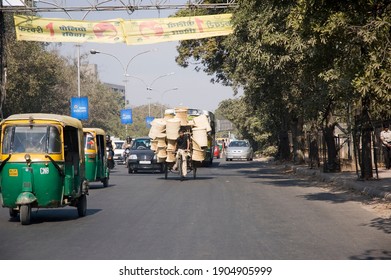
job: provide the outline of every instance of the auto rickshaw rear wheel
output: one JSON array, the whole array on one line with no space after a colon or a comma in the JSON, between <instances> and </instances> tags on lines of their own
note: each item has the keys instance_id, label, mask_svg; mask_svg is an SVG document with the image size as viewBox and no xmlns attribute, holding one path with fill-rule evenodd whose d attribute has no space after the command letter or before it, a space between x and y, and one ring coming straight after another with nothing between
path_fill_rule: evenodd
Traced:
<instances>
[{"instance_id":1,"label":"auto rickshaw rear wheel","mask_svg":"<svg viewBox=\"0 0 391 280\"><path fill-rule=\"evenodd\" d=\"M29 225L31 220L31 205L29 204L25 204L27 205L21 205L20 208L20 221L22 225Z\"/></svg>"},{"instance_id":2,"label":"auto rickshaw rear wheel","mask_svg":"<svg viewBox=\"0 0 391 280\"><path fill-rule=\"evenodd\" d=\"M87 208L87 200L86 195L81 195L78 200L77 205L77 209L79 217L83 217L86 216Z\"/></svg>"},{"instance_id":3,"label":"auto rickshaw rear wheel","mask_svg":"<svg viewBox=\"0 0 391 280\"><path fill-rule=\"evenodd\" d=\"M109 186L109 179L107 176L105 179L104 177L103 183L103 187L106 188Z\"/></svg>"},{"instance_id":4,"label":"auto rickshaw rear wheel","mask_svg":"<svg viewBox=\"0 0 391 280\"><path fill-rule=\"evenodd\" d=\"M18 211L12 208L9 208L9 214L11 218L16 218L18 214Z\"/></svg>"}]
</instances>

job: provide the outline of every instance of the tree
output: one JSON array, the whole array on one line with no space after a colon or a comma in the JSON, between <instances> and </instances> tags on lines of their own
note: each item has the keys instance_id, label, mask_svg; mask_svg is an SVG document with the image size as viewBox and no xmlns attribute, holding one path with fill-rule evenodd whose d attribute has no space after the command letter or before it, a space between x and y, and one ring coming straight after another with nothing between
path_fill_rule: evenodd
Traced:
<instances>
[{"instance_id":1,"label":"tree","mask_svg":"<svg viewBox=\"0 0 391 280\"><path fill-rule=\"evenodd\" d=\"M280 137L279 149L286 159L289 149L287 138L288 129L293 133L293 158L300 161L303 148L303 124L307 122L322 125L328 149L327 169L331 171L338 170L337 153L334 138L334 128L338 120L335 116L347 111L347 107L362 108L360 119L367 123L362 125L363 145L370 148L370 133L367 133L370 122L369 115L378 114L390 109L390 105L383 105L390 97L390 1L336 1L308 0L284 1L262 0L240 0L233 16L234 34L225 38L182 42L178 49L179 54L177 60L180 65L185 66L196 64L196 68L215 76L213 80L238 88L243 88L245 97L244 101L254 117L260 110L276 122L276 129L268 131ZM371 157L367 150L363 150L362 167L369 172ZM371 174L362 175L368 179Z\"/></svg>"},{"instance_id":2,"label":"tree","mask_svg":"<svg viewBox=\"0 0 391 280\"><path fill-rule=\"evenodd\" d=\"M82 94L89 97L89 118L87 121L83 121L83 126L88 127L95 127L103 129L109 134L112 135L125 137L124 125L120 124L120 110L123 105L123 101L121 97L117 96L119 94L111 90L99 81L94 81L93 77L86 75L82 75Z\"/></svg>"},{"instance_id":3,"label":"tree","mask_svg":"<svg viewBox=\"0 0 391 280\"><path fill-rule=\"evenodd\" d=\"M133 123L130 125L128 125L128 136L130 136L134 138L137 137L141 137L148 136L150 128L147 126L146 119L147 115L148 117L149 105L140 105L142 106L137 106L132 108L133 119ZM156 118L160 117L161 113L161 104L156 103L150 105L151 111L151 116L155 117ZM123 127L122 132L122 134L119 134L125 136L125 132Z\"/></svg>"},{"instance_id":4,"label":"tree","mask_svg":"<svg viewBox=\"0 0 391 280\"><path fill-rule=\"evenodd\" d=\"M227 119L232 122L242 137L249 140L252 145L255 149L263 149L273 145L273 135L267 131L273 130L268 126L274 126L273 121L269 119L267 114L264 114L261 107L255 114L249 107L243 96L242 98L225 100L220 103L217 111Z\"/></svg>"},{"instance_id":5,"label":"tree","mask_svg":"<svg viewBox=\"0 0 391 280\"><path fill-rule=\"evenodd\" d=\"M77 66L76 61L68 60L60 56L55 48L48 52L46 44L34 42L16 41L13 30L13 24L8 17L7 24L7 58L8 78L6 86L7 94L2 109L3 116L6 117L12 114L21 113L37 112L42 113L52 113L66 115L70 115L70 98L77 95ZM122 99L93 77L81 71L81 95L89 97L89 120L83 121L83 125L87 127L99 127L114 135L118 135L122 132L123 127L120 123L119 111L122 105Z\"/></svg>"},{"instance_id":6,"label":"tree","mask_svg":"<svg viewBox=\"0 0 391 280\"><path fill-rule=\"evenodd\" d=\"M69 78L73 76L72 71L64 59L60 58L57 54L45 51L43 44L34 42L20 42L14 41L12 45L8 44L7 53L8 76L6 88L7 94L3 108L4 117L12 114L19 113L39 112L46 113L69 114L69 100L76 88L74 83Z\"/></svg>"},{"instance_id":7,"label":"tree","mask_svg":"<svg viewBox=\"0 0 391 280\"><path fill-rule=\"evenodd\" d=\"M302 18L306 18L306 26L311 26L309 32L314 39L316 50L322 50L331 59L329 64L322 65L323 70L319 75L328 85L329 96L335 109L349 103L354 108L361 110L361 116L359 116L363 148L361 157L362 178L372 178L371 153L371 127L369 115L377 115L386 109L389 105L384 106L390 98L387 93L390 89L390 67L389 60L384 59L390 52L390 1L349 1L334 3L322 1L297 1L301 3ZM321 58L316 60L322 62ZM331 110L326 111L331 114Z\"/></svg>"}]
</instances>

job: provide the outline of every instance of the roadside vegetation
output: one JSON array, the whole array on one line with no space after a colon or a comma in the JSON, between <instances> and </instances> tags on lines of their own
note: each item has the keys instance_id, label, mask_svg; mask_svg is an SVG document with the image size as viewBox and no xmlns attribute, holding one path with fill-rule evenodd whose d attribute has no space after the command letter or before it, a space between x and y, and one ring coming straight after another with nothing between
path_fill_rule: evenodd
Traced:
<instances>
[{"instance_id":1,"label":"roadside vegetation","mask_svg":"<svg viewBox=\"0 0 391 280\"><path fill-rule=\"evenodd\" d=\"M58 47L36 42L16 41L11 14L6 16L6 50L7 72L6 93L3 97L1 117L5 118L12 114L33 112L50 113L70 115L70 100L72 96L77 96L77 65L76 60L63 57L57 51ZM81 75L81 96L89 96L89 120L82 123L87 127L99 127L113 134L118 134L122 130L119 121L119 111L122 98L114 96L113 92L93 77L82 70ZM82 64L85 63L85 57L82 57Z\"/></svg>"},{"instance_id":2,"label":"roadside vegetation","mask_svg":"<svg viewBox=\"0 0 391 280\"><path fill-rule=\"evenodd\" d=\"M77 95L77 63L76 58L66 58L60 55L58 50L62 45L52 45L36 42L16 41L11 15L6 16L6 53L7 71L6 94L2 96L1 118L5 118L12 114L35 112L70 115L70 98ZM121 124L119 111L123 108L123 96L113 92L98 79L89 74L83 65L88 64L86 55L81 56L81 96L89 97L89 120L82 123L86 127L98 127L103 129L111 135L125 139L126 135L125 126ZM134 124L128 127L128 135L135 137L148 135L148 130L145 120L145 112L148 112L148 106L133 107L133 118ZM151 104L151 112L160 114L160 105Z\"/></svg>"},{"instance_id":3,"label":"roadside vegetation","mask_svg":"<svg viewBox=\"0 0 391 280\"><path fill-rule=\"evenodd\" d=\"M304 130L322 131L327 147L327 164L329 171L336 170L337 148L334 139L334 131L337 123L345 123L355 120L353 130L359 135L362 148L359 157L363 178L372 178L371 138L372 120L389 118L391 93L391 0L326 1L310 0L280 1L274 0L239 0L237 9L218 11L223 13L232 12L234 33L230 36L188 41L182 41L178 47L177 63L184 67L193 67L210 75L211 81L233 87L235 91L243 90L243 97L220 102L219 112L234 124L242 134L261 149L269 149L274 146L278 147L276 157L301 163L304 159ZM178 12L178 16L203 14L207 11L191 10ZM292 136L292 153L288 137L288 131Z\"/></svg>"}]
</instances>

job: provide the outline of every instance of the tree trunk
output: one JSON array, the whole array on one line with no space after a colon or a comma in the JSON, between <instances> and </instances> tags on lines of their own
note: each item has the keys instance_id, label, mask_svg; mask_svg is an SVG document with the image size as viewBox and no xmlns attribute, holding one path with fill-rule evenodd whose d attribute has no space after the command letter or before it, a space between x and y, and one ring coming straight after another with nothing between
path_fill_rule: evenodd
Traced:
<instances>
[{"instance_id":1,"label":"tree trunk","mask_svg":"<svg viewBox=\"0 0 391 280\"><path fill-rule=\"evenodd\" d=\"M281 160L290 160L290 153L289 138L287 130L282 130L279 132L278 154L278 158Z\"/></svg>"},{"instance_id":2,"label":"tree trunk","mask_svg":"<svg viewBox=\"0 0 391 280\"><path fill-rule=\"evenodd\" d=\"M327 159L324 164L324 171L327 172L336 172L340 171L339 161L338 161L336 144L335 142L334 131L336 124L332 111L331 104L330 104L325 117L326 122L324 126L323 131L325 141L327 148Z\"/></svg>"},{"instance_id":3,"label":"tree trunk","mask_svg":"<svg viewBox=\"0 0 391 280\"><path fill-rule=\"evenodd\" d=\"M293 118L291 124L292 137L293 155L293 159L294 163L300 164L304 163L304 155L305 143L303 127L303 118L301 117L296 117L298 118Z\"/></svg>"},{"instance_id":4,"label":"tree trunk","mask_svg":"<svg viewBox=\"0 0 391 280\"><path fill-rule=\"evenodd\" d=\"M310 141L309 148L310 168L315 168L313 167L319 168L320 164L319 153L319 147L318 145L319 135L317 126L313 124L311 127L310 136L309 143Z\"/></svg>"},{"instance_id":5,"label":"tree trunk","mask_svg":"<svg viewBox=\"0 0 391 280\"><path fill-rule=\"evenodd\" d=\"M281 160L290 160L290 146L289 142L288 125L288 117L284 114L281 119L282 120L281 129L279 132L278 137L278 149L277 158Z\"/></svg>"},{"instance_id":6,"label":"tree trunk","mask_svg":"<svg viewBox=\"0 0 391 280\"><path fill-rule=\"evenodd\" d=\"M361 139L362 143L361 170L361 178L367 180L373 178L372 163L372 138L371 133L372 129L371 122L369 114L370 101L369 97L364 97L362 100L362 128Z\"/></svg>"}]
</instances>

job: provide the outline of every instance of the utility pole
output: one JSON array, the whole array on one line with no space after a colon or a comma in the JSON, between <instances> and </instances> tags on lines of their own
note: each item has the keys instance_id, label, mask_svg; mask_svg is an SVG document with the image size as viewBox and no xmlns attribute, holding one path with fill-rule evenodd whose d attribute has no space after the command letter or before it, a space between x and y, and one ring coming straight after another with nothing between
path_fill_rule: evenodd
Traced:
<instances>
[{"instance_id":1,"label":"utility pole","mask_svg":"<svg viewBox=\"0 0 391 280\"><path fill-rule=\"evenodd\" d=\"M5 34L5 22L3 10L2 11L3 5L3 1L0 1L0 119L3 119L3 106L5 99L6 94L5 90L6 80L6 60L5 41L6 43Z\"/></svg>"}]
</instances>

